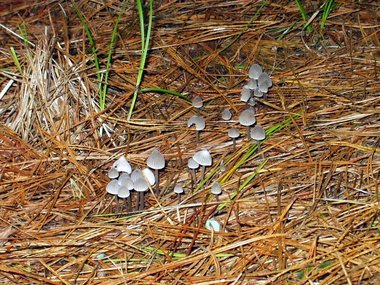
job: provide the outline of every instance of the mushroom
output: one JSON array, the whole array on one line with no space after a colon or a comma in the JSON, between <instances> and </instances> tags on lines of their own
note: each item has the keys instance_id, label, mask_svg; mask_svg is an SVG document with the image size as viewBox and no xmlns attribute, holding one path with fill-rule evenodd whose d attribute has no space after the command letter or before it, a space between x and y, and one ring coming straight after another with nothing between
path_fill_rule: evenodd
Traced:
<instances>
[{"instance_id":1,"label":"mushroom","mask_svg":"<svg viewBox=\"0 0 380 285\"><path fill-rule=\"evenodd\" d=\"M123 199L127 199L126 202L127 206L127 210L128 212L130 211L129 206L128 198L130 201L130 190L125 186L121 186L118 190L117 197Z\"/></svg>"},{"instance_id":2,"label":"mushroom","mask_svg":"<svg viewBox=\"0 0 380 285\"><path fill-rule=\"evenodd\" d=\"M258 80L259 76L261 75L263 71L262 67L258 64L253 64L249 69L249 77L252 79Z\"/></svg>"},{"instance_id":3,"label":"mushroom","mask_svg":"<svg viewBox=\"0 0 380 285\"><path fill-rule=\"evenodd\" d=\"M120 157L119 158L119 159L114 162L112 166L114 168L119 172L125 172L129 174L132 172L132 168L128 161L127 160L124 155Z\"/></svg>"},{"instance_id":4,"label":"mushroom","mask_svg":"<svg viewBox=\"0 0 380 285\"><path fill-rule=\"evenodd\" d=\"M177 194L178 198L178 203L182 202L181 201L181 194L185 193L184 192L184 191L183 187L179 184L176 184L174 188L174 192Z\"/></svg>"},{"instance_id":5,"label":"mushroom","mask_svg":"<svg viewBox=\"0 0 380 285\"><path fill-rule=\"evenodd\" d=\"M254 90L257 89L258 85L257 85L258 83L256 79L250 79L247 84L246 87L247 85L250 90Z\"/></svg>"},{"instance_id":6,"label":"mushroom","mask_svg":"<svg viewBox=\"0 0 380 285\"><path fill-rule=\"evenodd\" d=\"M134 185L132 180L129 174L128 173L124 173L120 175L118 179L118 183L120 187L124 187L128 189L130 191L134 189ZM127 210L128 212L132 211L132 207L131 192L127 197L126 203L127 205Z\"/></svg>"},{"instance_id":7,"label":"mushroom","mask_svg":"<svg viewBox=\"0 0 380 285\"><path fill-rule=\"evenodd\" d=\"M198 108L196 109L200 109L203 105L203 101L201 97L199 96L197 96L193 98L192 103L193 107Z\"/></svg>"},{"instance_id":8,"label":"mushroom","mask_svg":"<svg viewBox=\"0 0 380 285\"><path fill-rule=\"evenodd\" d=\"M143 176L134 181L134 187L135 191L139 192L139 194L137 197L136 206L136 210L143 210L144 208L144 192L146 192L149 188L148 182L146 180Z\"/></svg>"},{"instance_id":9,"label":"mushroom","mask_svg":"<svg viewBox=\"0 0 380 285\"><path fill-rule=\"evenodd\" d=\"M188 168L190 169L191 177L191 186L192 192L194 189L194 184L196 180L195 170L199 168L199 163L194 160L193 158L189 158L188 163Z\"/></svg>"},{"instance_id":10,"label":"mushroom","mask_svg":"<svg viewBox=\"0 0 380 285\"><path fill-rule=\"evenodd\" d=\"M114 179L113 179L107 184L106 189L107 193L114 195L119 195L118 194L118 193L120 186L118 183L118 180ZM118 197L116 196L116 201L117 207L116 205L116 209L117 211L119 207L118 204Z\"/></svg>"},{"instance_id":11,"label":"mushroom","mask_svg":"<svg viewBox=\"0 0 380 285\"><path fill-rule=\"evenodd\" d=\"M237 139L240 135L240 131L237 128L233 127L229 129L228 134L229 137L232 138L233 142L233 148L235 151L236 147L236 137Z\"/></svg>"},{"instance_id":12,"label":"mushroom","mask_svg":"<svg viewBox=\"0 0 380 285\"><path fill-rule=\"evenodd\" d=\"M258 81L258 88L261 92L266 93L268 92L268 87L269 89L272 85L272 81L269 76L266 72L264 72L259 76Z\"/></svg>"},{"instance_id":13,"label":"mushroom","mask_svg":"<svg viewBox=\"0 0 380 285\"><path fill-rule=\"evenodd\" d=\"M251 97L252 91L246 84L245 87L244 85L241 92L241 96L240 99L242 102L246 102L247 103Z\"/></svg>"},{"instance_id":14,"label":"mushroom","mask_svg":"<svg viewBox=\"0 0 380 285\"><path fill-rule=\"evenodd\" d=\"M227 121L231 119L232 115L231 111L227 108L223 110L221 114L223 120Z\"/></svg>"},{"instance_id":15,"label":"mushroom","mask_svg":"<svg viewBox=\"0 0 380 285\"><path fill-rule=\"evenodd\" d=\"M159 169L163 169L165 166L165 160L162 154L156 149L154 149L151 154L147 159L147 166L155 170L155 174L156 190L156 195L158 196L160 195L159 184L159 180L158 171Z\"/></svg>"},{"instance_id":16,"label":"mushroom","mask_svg":"<svg viewBox=\"0 0 380 285\"><path fill-rule=\"evenodd\" d=\"M250 127L256 123L256 119L254 110L251 108L249 108L245 110L240 114L239 119L240 124L247 127L247 137L249 141L250 131Z\"/></svg>"},{"instance_id":17,"label":"mushroom","mask_svg":"<svg viewBox=\"0 0 380 285\"><path fill-rule=\"evenodd\" d=\"M222 193L222 189L220 183L216 181L211 187L211 193L215 195L216 196L216 200L219 201L219 198L218 198L221 193Z\"/></svg>"},{"instance_id":18,"label":"mushroom","mask_svg":"<svg viewBox=\"0 0 380 285\"><path fill-rule=\"evenodd\" d=\"M255 141L258 143L258 150L261 151L261 142L266 138L266 134L264 129L260 126L257 125L251 129L250 132L250 137ZM262 154L264 160L264 153L263 155Z\"/></svg>"},{"instance_id":19,"label":"mushroom","mask_svg":"<svg viewBox=\"0 0 380 285\"><path fill-rule=\"evenodd\" d=\"M119 173L116 168L112 167L111 167L108 172L108 177L111 179L117 178L119 175Z\"/></svg>"},{"instance_id":20,"label":"mushroom","mask_svg":"<svg viewBox=\"0 0 380 285\"><path fill-rule=\"evenodd\" d=\"M209 152L205 149L199 151L194 154L193 158L198 164L202 166L201 179L201 183L203 182L205 174L205 167L207 166L211 166L212 164L212 158Z\"/></svg>"},{"instance_id":21,"label":"mushroom","mask_svg":"<svg viewBox=\"0 0 380 285\"><path fill-rule=\"evenodd\" d=\"M195 125L196 135L196 144L200 143L199 142L199 132L205 128L205 120L202 116L198 115L195 115L189 118L188 122L187 126L190 127L193 125Z\"/></svg>"}]
</instances>

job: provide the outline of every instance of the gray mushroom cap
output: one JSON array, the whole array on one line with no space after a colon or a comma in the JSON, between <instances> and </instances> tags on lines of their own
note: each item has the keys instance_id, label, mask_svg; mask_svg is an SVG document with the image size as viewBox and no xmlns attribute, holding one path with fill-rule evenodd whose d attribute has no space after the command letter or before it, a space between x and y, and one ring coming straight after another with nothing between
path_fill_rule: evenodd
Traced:
<instances>
[{"instance_id":1,"label":"gray mushroom cap","mask_svg":"<svg viewBox=\"0 0 380 285\"><path fill-rule=\"evenodd\" d=\"M263 92L263 93L267 93L269 88L272 86L272 81L267 73L265 73L265 72L261 74L258 79L258 84L259 90Z\"/></svg>"},{"instance_id":2,"label":"gray mushroom cap","mask_svg":"<svg viewBox=\"0 0 380 285\"><path fill-rule=\"evenodd\" d=\"M197 96L193 98L192 103L193 107L198 108L198 109L202 107L203 105L203 101L201 97L199 96Z\"/></svg>"},{"instance_id":3,"label":"gray mushroom cap","mask_svg":"<svg viewBox=\"0 0 380 285\"><path fill-rule=\"evenodd\" d=\"M240 100L243 102L249 102L247 101L251 98L252 90L246 85L242 88Z\"/></svg>"},{"instance_id":4,"label":"gray mushroom cap","mask_svg":"<svg viewBox=\"0 0 380 285\"><path fill-rule=\"evenodd\" d=\"M121 188L122 186L127 188L129 190L133 190L134 188L133 182L129 174L125 173L122 173L118 179L118 184L119 184Z\"/></svg>"},{"instance_id":5,"label":"gray mushroom cap","mask_svg":"<svg viewBox=\"0 0 380 285\"><path fill-rule=\"evenodd\" d=\"M263 97L265 93L258 89L255 89L253 95L255 97L259 98Z\"/></svg>"},{"instance_id":6,"label":"gray mushroom cap","mask_svg":"<svg viewBox=\"0 0 380 285\"><path fill-rule=\"evenodd\" d=\"M193 158L189 158L188 163L188 167L191 169L197 169L199 167L199 163L194 160Z\"/></svg>"},{"instance_id":7,"label":"gray mushroom cap","mask_svg":"<svg viewBox=\"0 0 380 285\"><path fill-rule=\"evenodd\" d=\"M184 189L183 188L180 184L176 184L174 188L174 192L177 194L181 194L184 193Z\"/></svg>"},{"instance_id":8,"label":"gray mushroom cap","mask_svg":"<svg viewBox=\"0 0 380 285\"><path fill-rule=\"evenodd\" d=\"M249 89L253 90L257 89L258 85L258 83L256 79L250 79L247 84L246 87L247 85Z\"/></svg>"},{"instance_id":9,"label":"gray mushroom cap","mask_svg":"<svg viewBox=\"0 0 380 285\"><path fill-rule=\"evenodd\" d=\"M222 119L227 121L231 119L232 115L231 111L227 108L223 110L221 114L222 118Z\"/></svg>"},{"instance_id":10,"label":"gray mushroom cap","mask_svg":"<svg viewBox=\"0 0 380 285\"><path fill-rule=\"evenodd\" d=\"M114 195L117 195L118 193L118 191L120 187L120 185L119 185L117 180L115 179L112 180L107 184L106 189L107 193Z\"/></svg>"},{"instance_id":11,"label":"gray mushroom cap","mask_svg":"<svg viewBox=\"0 0 380 285\"><path fill-rule=\"evenodd\" d=\"M117 178L119 175L119 173L116 168L112 167L111 167L108 172L108 177L111 179Z\"/></svg>"},{"instance_id":12,"label":"gray mushroom cap","mask_svg":"<svg viewBox=\"0 0 380 285\"><path fill-rule=\"evenodd\" d=\"M239 123L244 126L250 126L256 123L256 119L254 110L250 108L245 110L240 114L239 119Z\"/></svg>"},{"instance_id":13,"label":"gray mushroom cap","mask_svg":"<svg viewBox=\"0 0 380 285\"><path fill-rule=\"evenodd\" d=\"M264 140L266 136L265 131L261 126L256 125L256 126L251 129L250 132L250 136L253 140L260 141Z\"/></svg>"},{"instance_id":14,"label":"gray mushroom cap","mask_svg":"<svg viewBox=\"0 0 380 285\"><path fill-rule=\"evenodd\" d=\"M204 129L205 127L205 120L202 116L198 115L193 115L188 121L188 122L187 126L189 127L193 125L195 125L195 129L198 131L200 131Z\"/></svg>"},{"instance_id":15,"label":"gray mushroom cap","mask_svg":"<svg viewBox=\"0 0 380 285\"><path fill-rule=\"evenodd\" d=\"M253 79L256 79L256 81L259 77L261 73L262 75L263 70L261 66L258 64L255 64L251 65L251 66L249 70L249 77Z\"/></svg>"},{"instance_id":16,"label":"gray mushroom cap","mask_svg":"<svg viewBox=\"0 0 380 285\"><path fill-rule=\"evenodd\" d=\"M149 157L148 156L147 163L148 167L152 168L153 169L163 169L165 166L165 160L162 154L156 149L154 149Z\"/></svg>"},{"instance_id":17,"label":"gray mushroom cap","mask_svg":"<svg viewBox=\"0 0 380 285\"><path fill-rule=\"evenodd\" d=\"M220 184L219 182L215 182L211 187L211 193L215 195L220 195L222 193L222 189Z\"/></svg>"},{"instance_id":18,"label":"gray mushroom cap","mask_svg":"<svg viewBox=\"0 0 380 285\"><path fill-rule=\"evenodd\" d=\"M147 180L142 177L143 178L138 178L134 183L134 187L135 191L140 192L144 192L148 190L149 186Z\"/></svg>"},{"instance_id":19,"label":"gray mushroom cap","mask_svg":"<svg viewBox=\"0 0 380 285\"><path fill-rule=\"evenodd\" d=\"M149 184L151 186L155 184L156 182L155 180L155 176L153 172L148 168L144 168L142 171L143 176Z\"/></svg>"},{"instance_id":20,"label":"gray mushroom cap","mask_svg":"<svg viewBox=\"0 0 380 285\"><path fill-rule=\"evenodd\" d=\"M121 172L125 172L130 174L132 172L132 168L128 161L127 160L124 155L120 157L119 158L119 159L115 161L113 165L111 166L114 168L118 171Z\"/></svg>"},{"instance_id":21,"label":"gray mushroom cap","mask_svg":"<svg viewBox=\"0 0 380 285\"><path fill-rule=\"evenodd\" d=\"M212 158L210 154L207 150L204 149L199 151L194 154L193 159L198 163L203 166L211 166L212 164Z\"/></svg>"},{"instance_id":22,"label":"gray mushroom cap","mask_svg":"<svg viewBox=\"0 0 380 285\"><path fill-rule=\"evenodd\" d=\"M231 138L238 138L240 136L240 132L237 128L233 127L231 128L230 128L228 132L228 136Z\"/></svg>"},{"instance_id":23,"label":"gray mushroom cap","mask_svg":"<svg viewBox=\"0 0 380 285\"><path fill-rule=\"evenodd\" d=\"M130 191L127 187L123 186L119 188L117 195L120 198L126 198L130 196Z\"/></svg>"}]
</instances>

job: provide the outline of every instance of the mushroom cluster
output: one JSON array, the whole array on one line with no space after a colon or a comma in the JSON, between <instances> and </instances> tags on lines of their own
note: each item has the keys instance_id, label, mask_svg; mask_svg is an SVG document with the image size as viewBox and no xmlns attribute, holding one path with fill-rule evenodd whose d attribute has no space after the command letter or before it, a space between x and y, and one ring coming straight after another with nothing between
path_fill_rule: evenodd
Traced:
<instances>
[{"instance_id":1,"label":"mushroom cluster","mask_svg":"<svg viewBox=\"0 0 380 285\"><path fill-rule=\"evenodd\" d=\"M158 150L154 149L147 160L147 167L143 169L135 168L134 170L131 165L127 160L124 155L115 161L108 172L108 176L111 180L106 187L106 191L110 194L115 195L117 198L126 199L127 207L127 211L132 211L132 201L131 199L132 191L136 191L136 210L143 210L145 206L145 194L152 186L156 184L156 194L158 197L160 193L159 188L158 170L165 168L165 160L162 154ZM152 168L155 172L153 174Z\"/></svg>"},{"instance_id":2,"label":"mushroom cluster","mask_svg":"<svg viewBox=\"0 0 380 285\"><path fill-rule=\"evenodd\" d=\"M162 154L155 148L147 159L147 167L142 170L138 168L133 169L125 157L121 156L112 166L108 171L108 175L111 180L106 187L107 192L121 199L126 199L128 211L132 209L132 203L131 196L134 190L136 193L136 210L144 210L145 193L155 184L155 195L160 198L159 180L158 171L165 167L165 160ZM269 89L272 85L272 80L259 64L253 64L249 69L249 81L242 87L240 100L246 103L245 108L238 116L238 121L246 130L247 139L258 143L260 148L260 142L264 140L266 136L265 131L262 127L258 125L256 117L257 101L266 97ZM205 168L212 165L213 160L209 151L205 149L201 149L195 153L188 161L188 166L190 173L191 188L192 192L196 183L196 171L201 165L201 176L198 184L203 186L205 177ZM206 123L205 119L201 114L200 110L203 106L203 101L201 97L197 96L192 100L192 105L197 112L187 120L187 127L194 126L196 133L196 145L198 145L200 140L200 132L205 129ZM236 147L236 141L241 135L238 126L234 125L228 131L228 136L232 139L232 143L234 150ZM222 192L222 187L218 181L214 181L210 188L212 194L216 196L218 202L218 197ZM226 107L221 113L221 118L230 125L233 113ZM185 192L182 184L176 184L173 189L174 193L178 196L179 203L181 195Z\"/></svg>"}]
</instances>

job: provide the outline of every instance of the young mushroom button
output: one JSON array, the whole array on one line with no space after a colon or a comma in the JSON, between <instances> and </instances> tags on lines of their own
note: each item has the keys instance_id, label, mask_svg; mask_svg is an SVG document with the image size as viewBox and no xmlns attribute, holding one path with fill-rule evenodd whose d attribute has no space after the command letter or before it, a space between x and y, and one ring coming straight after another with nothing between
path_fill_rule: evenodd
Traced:
<instances>
[{"instance_id":1,"label":"young mushroom button","mask_svg":"<svg viewBox=\"0 0 380 285\"><path fill-rule=\"evenodd\" d=\"M207 150L204 149L199 151L194 154L193 158L198 164L202 166L202 170L201 181L205 180L204 179L205 173L205 167L207 166L211 166L212 164L212 158L210 154Z\"/></svg>"}]
</instances>

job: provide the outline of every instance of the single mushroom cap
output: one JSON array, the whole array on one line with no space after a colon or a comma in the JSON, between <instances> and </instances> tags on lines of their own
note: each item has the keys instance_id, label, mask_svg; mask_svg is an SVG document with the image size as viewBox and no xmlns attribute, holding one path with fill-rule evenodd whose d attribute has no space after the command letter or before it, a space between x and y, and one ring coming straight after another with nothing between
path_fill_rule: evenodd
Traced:
<instances>
[{"instance_id":1,"label":"single mushroom cap","mask_svg":"<svg viewBox=\"0 0 380 285\"><path fill-rule=\"evenodd\" d=\"M254 110L251 108L245 110L240 114L239 119L239 123L244 126L250 126L256 123L256 119Z\"/></svg>"},{"instance_id":2,"label":"single mushroom cap","mask_svg":"<svg viewBox=\"0 0 380 285\"><path fill-rule=\"evenodd\" d=\"M215 182L211 187L211 193L215 195L220 195L222 193L222 189L220 184L219 182Z\"/></svg>"},{"instance_id":3,"label":"single mushroom cap","mask_svg":"<svg viewBox=\"0 0 380 285\"><path fill-rule=\"evenodd\" d=\"M248 105L251 107L255 107L256 105L256 99L252 97L251 97L248 102Z\"/></svg>"},{"instance_id":4,"label":"single mushroom cap","mask_svg":"<svg viewBox=\"0 0 380 285\"><path fill-rule=\"evenodd\" d=\"M147 191L149 187L148 183L144 178L143 176L142 178L138 178L134 183L134 187L135 191L139 192L143 192Z\"/></svg>"},{"instance_id":5,"label":"single mushroom cap","mask_svg":"<svg viewBox=\"0 0 380 285\"><path fill-rule=\"evenodd\" d=\"M191 169L197 169L199 167L199 163L194 160L193 158L189 158L188 163L188 167Z\"/></svg>"},{"instance_id":6,"label":"single mushroom cap","mask_svg":"<svg viewBox=\"0 0 380 285\"><path fill-rule=\"evenodd\" d=\"M148 156L147 163L148 167L149 167L156 170L161 169L163 169L165 166L165 160L162 154L156 149L155 148L149 157Z\"/></svg>"},{"instance_id":7,"label":"single mushroom cap","mask_svg":"<svg viewBox=\"0 0 380 285\"><path fill-rule=\"evenodd\" d=\"M252 90L246 85L242 88L240 100L243 102L249 102L247 101L251 98Z\"/></svg>"},{"instance_id":8,"label":"single mushroom cap","mask_svg":"<svg viewBox=\"0 0 380 285\"><path fill-rule=\"evenodd\" d=\"M207 150L204 149L199 151L194 154L193 159L199 164L203 166L211 166L212 164L212 158L210 154Z\"/></svg>"},{"instance_id":9,"label":"single mushroom cap","mask_svg":"<svg viewBox=\"0 0 380 285\"><path fill-rule=\"evenodd\" d=\"M258 85L258 83L256 79L250 79L247 84L246 87L247 85L250 90L254 90L257 89Z\"/></svg>"},{"instance_id":10,"label":"single mushroom cap","mask_svg":"<svg viewBox=\"0 0 380 285\"><path fill-rule=\"evenodd\" d=\"M134 184L135 182L136 181L141 178L145 178L144 177L142 173L142 170L137 168L135 169L134 169L130 176L132 181L133 181Z\"/></svg>"},{"instance_id":11,"label":"single mushroom cap","mask_svg":"<svg viewBox=\"0 0 380 285\"><path fill-rule=\"evenodd\" d=\"M119 175L119 173L116 168L112 167L111 167L108 172L108 177L111 179L117 178Z\"/></svg>"},{"instance_id":12,"label":"single mushroom cap","mask_svg":"<svg viewBox=\"0 0 380 285\"><path fill-rule=\"evenodd\" d=\"M222 118L222 119L227 121L231 119L232 115L231 111L227 108L223 110L221 114Z\"/></svg>"},{"instance_id":13,"label":"single mushroom cap","mask_svg":"<svg viewBox=\"0 0 380 285\"><path fill-rule=\"evenodd\" d=\"M117 195L120 198L126 198L130 196L130 191L127 187L123 186L119 188Z\"/></svg>"},{"instance_id":14,"label":"single mushroom cap","mask_svg":"<svg viewBox=\"0 0 380 285\"><path fill-rule=\"evenodd\" d=\"M265 73L265 72L261 74L258 79L258 84L259 90L263 92L263 93L267 93L269 88L272 86L272 81L267 73Z\"/></svg>"},{"instance_id":15,"label":"single mushroom cap","mask_svg":"<svg viewBox=\"0 0 380 285\"><path fill-rule=\"evenodd\" d=\"M134 188L133 182L129 174L125 173L122 173L118 179L118 183L121 187L125 187L129 190L133 190Z\"/></svg>"},{"instance_id":16,"label":"single mushroom cap","mask_svg":"<svg viewBox=\"0 0 380 285\"><path fill-rule=\"evenodd\" d=\"M200 131L204 129L205 127L205 120L202 116L198 115L193 115L188 121L188 122L187 126L189 127L193 125L194 123L196 131Z\"/></svg>"},{"instance_id":17,"label":"single mushroom cap","mask_svg":"<svg viewBox=\"0 0 380 285\"><path fill-rule=\"evenodd\" d=\"M198 109L202 107L203 105L203 101L201 97L199 96L197 96L193 98L192 103L193 107L198 108Z\"/></svg>"},{"instance_id":18,"label":"single mushroom cap","mask_svg":"<svg viewBox=\"0 0 380 285\"><path fill-rule=\"evenodd\" d=\"M153 172L148 168L144 168L142 171L143 177L146 179L150 186L154 185L156 181L155 180L155 176Z\"/></svg>"},{"instance_id":19,"label":"single mushroom cap","mask_svg":"<svg viewBox=\"0 0 380 285\"><path fill-rule=\"evenodd\" d=\"M250 132L250 136L253 140L260 141L264 140L266 136L265 131L261 126L256 125L256 126L251 129Z\"/></svg>"},{"instance_id":20,"label":"single mushroom cap","mask_svg":"<svg viewBox=\"0 0 380 285\"><path fill-rule=\"evenodd\" d=\"M253 79L257 80L259 77L261 73L262 75L263 70L261 66L258 64L255 64L251 65L251 66L249 70L249 76L252 80Z\"/></svg>"},{"instance_id":21,"label":"single mushroom cap","mask_svg":"<svg viewBox=\"0 0 380 285\"><path fill-rule=\"evenodd\" d=\"M117 195L118 193L118 191L120 187L120 185L119 185L117 180L115 179L112 180L107 184L106 189L107 193L114 195Z\"/></svg>"},{"instance_id":22,"label":"single mushroom cap","mask_svg":"<svg viewBox=\"0 0 380 285\"><path fill-rule=\"evenodd\" d=\"M184 193L184 189L183 188L180 184L176 184L174 188L174 192L177 194L181 194Z\"/></svg>"},{"instance_id":23,"label":"single mushroom cap","mask_svg":"<svg viewBox=\"0 0 380 285\"><path fill-rule=\"evenodd\" d=\"M240 136L240 132L237 128L233 127L231 128L230 128L228 132L228 136L231 138L238 138Z\"/></svg>"},{"instance_id":24,"label":"single mushroom cap","mask_svg":"<svg viewBox=\"0 0 380 285\"><path fill-rule=\"evenodd\" d=\"M127 160L124 155L120 157L119 158L119 159L115 161L112 167L116 168L117 171L121 172L125 172L130 174L132 172L132 168L128 161Z\"/></svg>"}]
</instances>

